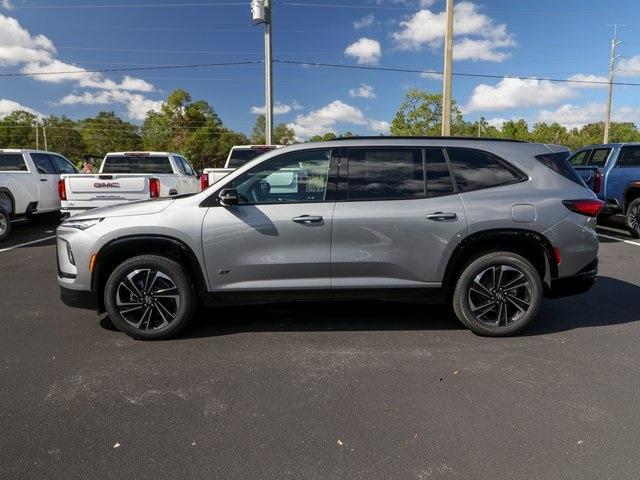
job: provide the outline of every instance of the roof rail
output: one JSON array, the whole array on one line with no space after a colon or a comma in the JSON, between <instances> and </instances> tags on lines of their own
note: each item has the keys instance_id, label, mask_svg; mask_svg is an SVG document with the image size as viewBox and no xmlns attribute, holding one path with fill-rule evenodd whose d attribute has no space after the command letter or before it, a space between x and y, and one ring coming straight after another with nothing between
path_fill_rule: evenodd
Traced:
<instances>
[{"instance_id":1,"label":"roof rail","mask_svg":"<svg viewBox=\"0 0 640 480\"><path fill-rule=\"evenodd\" d=\"M353 136L351 137L338 137L326 140L327 141L358 140L380 140L395 139L434 140L456 140L479 141L511 142L522 143L530 143L522 140L485 137L475 137L453 136Z\"/></svg>"}]
</instances>

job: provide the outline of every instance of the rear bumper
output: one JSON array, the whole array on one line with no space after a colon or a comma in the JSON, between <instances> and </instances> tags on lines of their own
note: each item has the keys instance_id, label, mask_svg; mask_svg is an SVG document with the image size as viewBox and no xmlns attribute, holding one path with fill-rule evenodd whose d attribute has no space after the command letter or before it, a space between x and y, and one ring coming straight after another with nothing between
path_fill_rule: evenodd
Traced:
<instances>
[{"instance_id":1,"label":"rear bumper","mask_svg":"<svg viewBox=\"0 0 640 480\"><path fill-rule=\"evenodd\" d=\"M76 308L94 310L98 310L96 291L74 290L60 286L60 298L65 305Z\"/></svg>"},{"instance_id":2,"label":"rear bumper","mask_svg":"<svg viewBox=\"0 0 640 480\"><path fill-rule=\"evenodd\" d=\"M557 298L580 294L589 290L596 282L598 270L598 261L597 259L587 266L577 274L572 276L561 278L552 279L550 288L547 291L545 296L549 298Z\"/></svg>"}]
</instances>

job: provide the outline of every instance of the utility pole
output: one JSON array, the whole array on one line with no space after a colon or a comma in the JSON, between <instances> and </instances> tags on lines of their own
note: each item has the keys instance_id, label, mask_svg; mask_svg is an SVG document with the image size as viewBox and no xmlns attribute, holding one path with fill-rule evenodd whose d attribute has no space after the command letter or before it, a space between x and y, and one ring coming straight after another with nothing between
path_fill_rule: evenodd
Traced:
<instances>
[{"instance_id":1,"label":"utility pole","mask_svg":"<svg viewBox=\"0 0 640 480\"><path fill-rule=\"evenodd\" d=\"M265 59L264 57L265 67L265 136L267 145L273 145L273 88L272 35L272 29L271 0L252 0L251 4L253 25L265 23L264 45Z\"/></svg>"},{"instance_id":2,"label":"utility pole","mask_svg":"<svg viewBox=\"0 0 640 480\"><path fill-rule=\"evenodd\" d=\"M39 148L39 136L38 127L39 121L37 117L36 116L35 123L36 142L36 150L40 149Z\"/></svg>"},{"instance_id":3,"label":"utility pole","mask_svg":"<svg viewBox=\"0 0 640 480\"><path fill-rule=\"evenodd\" d=\"M452 64L453 42L453 0L446 0L446 26L445 33L444 56L443 83L442 110L442 136L450 136L451 130L451 109L452 87Z\"/></svg>"},{"instance_id":4,"label":"utility pole","mask_svg":"<svg viewBox=\"0 0 640 480\"><path fill-rule=\"evenodd\" d=\"M48 151L48 146L47 142L46 129L45 125L43 123L42 130L43 131L44 147L45 151Z\"/></svg>"},{"instance_id":5,"label":"utility pole","mask_svg":"<svg viewBox=\"0 0 640 480\"><path fill-rule=\"evenodd\" d=\"M617 28L624 25L613 24L614 31L611 43L610 57L609 68L608 98L607 102L605 118L603 143L609 143L609 136L611 117L611 111L613 87L615 64L617 58L616 53L616 48L621 44L617 39Z\"/></svg>"}]
</instances>

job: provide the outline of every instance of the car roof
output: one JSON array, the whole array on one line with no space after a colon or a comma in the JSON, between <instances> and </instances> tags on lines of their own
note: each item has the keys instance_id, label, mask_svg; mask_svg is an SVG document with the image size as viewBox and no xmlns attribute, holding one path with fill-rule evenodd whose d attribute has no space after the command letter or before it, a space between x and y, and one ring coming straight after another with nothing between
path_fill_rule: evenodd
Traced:
<instances>
[{"instance_id":1,"label":"car roof","mask_svg":"<svg viewBox=\"0 0 640 480\"><path fill-rule=\"evenodd\" d=\"M143 154L148 155L177 156L181 156L180 154L173 152L146 151L142 151L128 150L130 151L114 152L109 152L104 156L120 155L124 156L128 154L132 154L141 155Z\"/></svg>"},{"instance_id":2,"label":"car roof","mask_svg":"<svg viewBox=\"0 0 640 480\"><path fill-rule=\"evenodd\" d=\"M0 153L44 153L49 154L49 153L57 155L61 155L61 154L57 152L44 150L34 149L13 149L3 148L5 149L0 149Z\"/></svg>"}]
</instances>

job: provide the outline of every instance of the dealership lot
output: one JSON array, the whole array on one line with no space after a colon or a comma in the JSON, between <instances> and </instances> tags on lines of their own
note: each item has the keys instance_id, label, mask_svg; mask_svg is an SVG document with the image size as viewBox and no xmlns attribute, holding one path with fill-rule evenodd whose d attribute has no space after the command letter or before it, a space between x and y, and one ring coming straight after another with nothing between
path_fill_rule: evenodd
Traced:
<instances>
[{"instance_id":1,"label":"dealership lot","mask_svg":"<svg viewBox=\"0 0 640 480\"><path fill-rule=\"evenodd\" d=\"M200 312L197 320L179 339L163 342L137 342L114 330L106 318L66 307L59 301L55 277L54 217L32 224L16 224L11 238L0 247L2 310L0 344L0 430L3 434L0 462L0 478L150 478L173 475L185 478L424 478L623 478L640 469L637 447L640 429L636 404L640 388L640 243L614 229L601 229L600 281L587 295L545 302L539 319L520 337L498 339L478 338L439 309L402 304L328 303L230 308Z\"/></svg>"}]
</instances>

